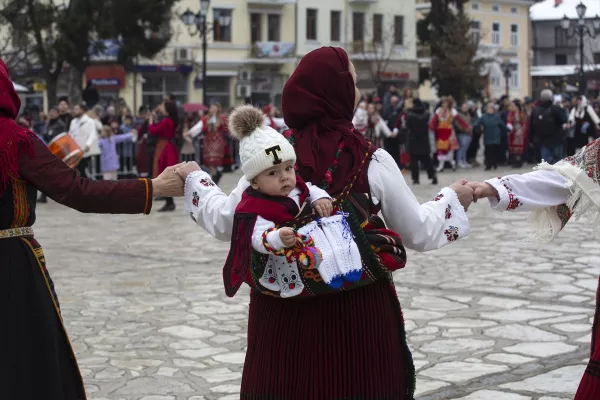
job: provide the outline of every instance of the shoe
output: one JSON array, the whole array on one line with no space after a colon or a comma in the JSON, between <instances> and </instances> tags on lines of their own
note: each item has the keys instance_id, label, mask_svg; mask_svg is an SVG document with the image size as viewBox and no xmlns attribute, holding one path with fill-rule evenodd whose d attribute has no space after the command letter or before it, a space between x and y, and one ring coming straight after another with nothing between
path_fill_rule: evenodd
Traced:
<instances>
[{"instance_id":1,"label":"shoe","mask_svg":"<svg viewBox=\"0 0 600 400\"><path fill-rule=\"evenodd\" d=\"M172 204L166 203L162 208L157 211L160 212L167 212L174 211L175 209L175 205L173 202Z\"/></svg>"},{"instance_id":2,"label":"shoe","mask_svg":"<svg viewBox=\"0 0 600 400\"><path fill-rule=\"evenodd\" d=\"M438 184L438 180L437 177L434 177L432 180L432 185L436 185Z\"/></svg>"},{"instance_id":3,"label":"shoe","mask_svg":"<svg viewBox=\"0 0 600 400\"><path fill-rule=\"evenodd\" d=\"M485 170L486 171L490 171L491 169L491 167L485 167L484 171Z\"/></svg>"},{"instance_id":4,"label":"shoe","mask_svg":"<svg viewBox=\"0 0 600 400\"><path fill-rule=\"evenodd\" d=\"M47 197L42 195L43 196L41 196L37 199L37 203L47 203Z\"/></svg>"},{"instance_id":5,"label":"shoe","mask_svg":"<svg viewBox=\"0 0 600 400\"><path fill-rule=\"evenodd\" d=\"M216 186L217 185L218 185L220 180L222 177L223 173L221 171L217 171L216 175L213 176L212 179Z\"/></svg>"},{"instance_id":6,"label":"shoe","mask_svg":"<svg viewBox=\"0 0 600 400\"><path fill-rule=\"evenodd\" d=\"M418 181L413 181L413 185L418 185L421 183Z\"/></svg>"}]
</instances>

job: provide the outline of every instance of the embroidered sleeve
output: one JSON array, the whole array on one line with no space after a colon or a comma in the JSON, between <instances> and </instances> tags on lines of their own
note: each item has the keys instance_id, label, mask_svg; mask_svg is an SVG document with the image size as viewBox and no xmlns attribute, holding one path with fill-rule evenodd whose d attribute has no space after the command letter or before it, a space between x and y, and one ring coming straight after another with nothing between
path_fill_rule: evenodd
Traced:
<instances>
[{"instance_id":1,"label":"embroidered sleeve","mask_svg":"<svg viewBox=\"0 0 600 400\"><path fill-rule=\"evenodd\" d=\"M491 207L500 211L519 211L523 212L555 206L563 204L568 200L570 193L566 179L558 173L554 171L540 170L520 175L511 175L487 180L486 182L494 187L498 193L498 197L489 199Z\"/></svg>"},{"instance_id":2,"label":"embroidered sleeve","mask_svg":"<svg viewBox=\"0 0 600 400\"><path fill-rule=\"evenodd\" d=\"M256 221L252 236L252 246L254 250L264 254L272 254L265 246L263 240L263 234L267 231L272 230L266 234L266 241L271 248L275 250L280 250L284 248L283 242L281 240L278 229L273 229L276 225L274 223L259 216Z\"/></svg>"},{"instance_id":3,"label":"embroidered sleeve","mask_svg":"<svg viewBox=\"0 0 600 400\"><path fill-rule=\"evenodd\" d=\"M241 199L242 194L249 184L244 178L241 178L237 186L230 195L226 195L219 187L214 184L209 174L203 171L196 171L189 174L186 179L184 193L184 210L197 224L218 240L225 241L230 241L235 210Z\"/></svg>"},{"instance_id":4,"label":"embroidered sleeve","mask_svg":"<svg viewBox=\"0 0 600 400\"><path fill-rule=\"evenodd\" d=\"M312 183L307 183L308 189L309 187L309 192L310 202L311 204L320 199L325 198L331 199L331 196L324 190L315 185L310 184Z\"/></svg>"},{"instance_id":5,"label":"embroidered sleeve","mask_svg":"<svg viewBox=\"0 0 600 400\"><path fill-rule=\"evenodd\" d=\"M440 248L460 238L468 236L470 229L468 218L454 191L445 187L433 200L426 203L420 204L404 180L395 162L388 153L381 149L374 152L374 157L369 166L368 176L373 198L380 203L384 218L389 228L400 234L406 247L419 251L427 251Z\"/></svg>"}]
</instances>

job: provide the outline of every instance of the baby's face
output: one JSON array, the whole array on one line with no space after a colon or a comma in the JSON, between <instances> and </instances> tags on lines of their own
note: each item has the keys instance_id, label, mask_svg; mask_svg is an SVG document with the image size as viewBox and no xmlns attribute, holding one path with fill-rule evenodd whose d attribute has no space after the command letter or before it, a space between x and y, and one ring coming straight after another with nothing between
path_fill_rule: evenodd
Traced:
<instances>
[{"instance_id":1,"label":"baby's face","mask_svg":"<svg viewBox=\"0 0 600 400\"><path fill-rule=\"evenodd\" d=\"M291 191L296 187L296 174L294 168L294 162L290 161L285 162L270 168L262 172L252 180L251 184L254 189L264 194L275 196L288 196Z\"/></svg>"}]
</instances>

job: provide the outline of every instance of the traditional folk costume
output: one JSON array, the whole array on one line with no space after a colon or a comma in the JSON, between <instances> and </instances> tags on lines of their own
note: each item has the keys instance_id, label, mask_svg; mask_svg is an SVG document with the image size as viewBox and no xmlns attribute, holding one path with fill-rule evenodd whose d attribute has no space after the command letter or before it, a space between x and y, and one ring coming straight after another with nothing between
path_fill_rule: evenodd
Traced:
<instances>
[{"instance_id":1,"label":"traditional folk costume","mask_svg":"<svg viewBox=\"0 0 600 400\"><path fill-rule=\"evenodd\" d=\"M469 124L458 113L454 108L450 109L445 109L441 107L436 110L428 128L435 133L435 137L437 156L439 164L438 171L443 170L444 162L450 162L453 168L455 168L454 152L460 148L454 129L454 123L456 123L464 130L469 129Z\"/></svg>"},{"instance_id":2,"label":"traditional folk costume","mask_svg":"<svg viewBox=\"0 0 600 400\"><path fill-rule=\"evenodd\" d=\"M490 200L492 207L500 211L532 211L531 218L535 227L535 236L539 241L548 242L554 239L572 217L584 217L596 230L600 230L600 139L596 139L574 156L568 157L553 165L541 163L534 172L518 175L511 175L486 181L498 191L498 198ZM600 291L597 296L597 302L592 332L591 357L574 400L600 399L600 341L598 296Z\"/></svg>"},{"instance_id":3,"label":"traditional folk costume","mask_svg":"<svg viewBox=\"0 0 600 400\"><path fill-rule=\"evenodd\" d=\"M509 153L516 159L517 163L516 165L520 165L520 161L525 151L525 147L527 142L528 124L528 118L526 113L522 111L510 111L507 117L507 126L510 130L509 135Z\"/></svg>"},{"instance_id":4,"label":"traditional folk costume","mask_svg":"<svg viewBox=\"0 0 600 400\"><path fill-rule=\"evenodd\" d=\"M202 120L202 133L204 134L203 147L203 153L202 164L208 167L219 167L224 165L227 148L226 134L228 134L227 117L224 115L218 114L220 115L211 115L205 116Z\"/></svg>"},{"instance_id":5,"label":"traditional folk costume","mask_svg":"<svg viewBox=\"0 0 600 400\"><path fill-rule=\"evenodd\" d=\"M352 128L355 89L347 55L342 49L326 47L305 55L283 90L283 110L286 122L293 130L287 133L297 155L298 173L304 180L318 185L337 199L349 195L343 204L351 215L348 219L359 246L364 272L361 280L338 291L330 291L314 271L302 271L303 283L318 292L311 296L297 296L287 299L272 295L258 285L251 283L247 350L240 399L328 400L337 399L413 399L415 371L406 340L402 313L390 272L404 266L405 254L395 232L399 233L406 247L421 251L436 249L467 235L470 229L466 215L454 191L446 187L433 201L420 205L406 184L394 159L384 150L371 148L362 135ZM229 197L212 183L207 173L197 172L188 176L185 186L185 208L198 224L218 239L228 241L232 236L235 210L249 184L244 177ZM392 232L386 229L376 215L380 209Z\"/></svg>"},{"instance_id":6,"label":"traditional folk costume","mask_svg":"<svg viewBox=\"0 0 600 400\"><path fill-rule=\"evenodd\" d=\"M157 123L148 126L148 133L151 135L156 137L156 146L154 154L153 173L153 177L157 177L164 169L178 163L177 149L173 143L175 136L176 127L173 119L166 117Z\"/></svg>"},{"instance_id":7,"label":"traditional folk costume","mask_svg":"<svg viewBox=\"0 0 600 400\"><path fill-rule=\"evenodd\" d=\"M293 220L308 200L311 204L322 198L330 198L327 192L315 186L305 183L301 178L297 178L296 187L286 196L270 195L250 187L245 191L239 204L236 209L234 222L236 234L232 237L230 251L223 272L226 293L230 296L234 295L248 274L252 260L248 255L255 251L269 256L269 262L259 280L261 285L285 298L299 295L304 289L296 263L279 254L285 247L276 228ZM240 157L245 178L250 181L262 172L274 166L291 161L295 163L296 155L292 146L280 133L268 126L264 126L264 115L249 105L236 110L230 117L232 133L240 139ZM234 272L241 269L243 274Z\"/></svg>"},{"instance_id":8,"label":"traditional folk costume","mask_svg":"<svg viewBox=\"0 0 600 400\"><path fill-rule=\"evenodd\" d=\"M585 146L589 143L590 138L595 138L597 129L600 127L600 119L591 105L589 105L585 96L581 97L581 104L573 108L569 116L569 122L573 125L574 133L573 143L575 148L579 149Z\"/></svg>"},{"instance_id":9,"label":"traditional folk costume","mask_svg":"<svg viewBox=\"0 0 600 400\"><path fill-rule=\"evenodd\" d=\"M5 399L34 400L85 400L85 390L75 357L64 327L54 286L47 269L43 250L34 237L32 226L35 221L36 194L39 190L58 202L82 212L135 214L149 213L152 205L152 183L147 180L93 181L82 178L76 170L69 167L50 153L46 146L32 132L18 126L14 120L20 107L20 101L9 78L5 65L0 61L0 312L2 319L0 334L0 398Z\"/></svg>"}]
</instances>

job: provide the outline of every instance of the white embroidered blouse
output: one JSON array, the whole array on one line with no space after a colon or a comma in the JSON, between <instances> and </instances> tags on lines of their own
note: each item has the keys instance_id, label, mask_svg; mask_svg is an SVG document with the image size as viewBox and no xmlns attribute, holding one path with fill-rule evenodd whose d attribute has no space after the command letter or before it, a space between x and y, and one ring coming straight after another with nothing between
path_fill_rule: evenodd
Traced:
<instances>
[{"instance_id":1,"label":"white embroidered blouse","mask_svg":"<svg viewBox=\"0 0 600 400\"><path fill-rule=\"evenodd\" d=\"M465 211L458 199L456 192L449 188L443 188L434 200L420 204L406 183L395 161L385 150L378 149L374 154L368 169L368 176L371 193L374 202L381 205L382 214L388 228L401 235L405 247L418 251L427 251L440 248L460 238L466 237L470 232L470 225ZM188 175L185 185L185 210L196 223L217 239L224 241L230 240L235 210L243 192L250 184L243 177L229 196L223 193L211 180L209 175L202 171L196 171Z\"/></svg>"}]
</instances>

